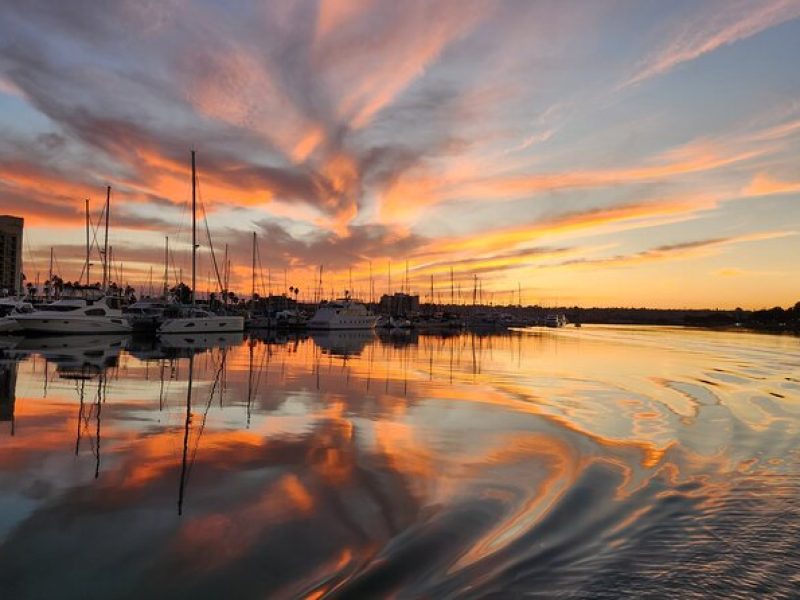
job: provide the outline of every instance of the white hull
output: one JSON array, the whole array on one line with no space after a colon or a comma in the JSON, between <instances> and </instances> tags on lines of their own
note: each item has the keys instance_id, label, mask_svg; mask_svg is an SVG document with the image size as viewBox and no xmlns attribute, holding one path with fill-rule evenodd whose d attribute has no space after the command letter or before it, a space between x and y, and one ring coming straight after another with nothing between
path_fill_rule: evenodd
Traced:
<instances>
[{"instance_id":1,"label":"white hull","mask_svg":"<svg viewBox=\"0 0 800 600\"><path fill-rule=\"evenodd\" d=\"M54 313L46 316L20 315L14 319L23 331L31 333L70 334L111 333L127 333L131 331L131 326L122 317L99 317L73 316Z\"/></svg>"},{"instance_id":2,"label":"white hull","mask_svg":"<svg viewBox=\"0 0 800 600\"><path fill-rule=\"evenodd\" d=\"M158 334L183 334L200 333L223 332L240 332L244 331L244 318L240 316L209 316L205 317L191 317L166 319L158 329Z\"/></svg>"}]
</instances>

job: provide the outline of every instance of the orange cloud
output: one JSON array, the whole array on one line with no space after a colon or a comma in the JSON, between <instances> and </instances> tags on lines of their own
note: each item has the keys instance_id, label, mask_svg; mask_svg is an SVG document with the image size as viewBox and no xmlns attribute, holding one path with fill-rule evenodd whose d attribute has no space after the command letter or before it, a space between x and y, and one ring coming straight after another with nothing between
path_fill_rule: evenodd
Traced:
<instances>
[{"instance_id":1,"label":"orange cloud","mask_svg":"<svg viewBox=\"0 0 800 600\"><path fill-rule=\"evenodd\" d=\"M580 188L597 188L667 180L675 177L709 171L755 158L767 151L760 148L740 150L728 148L722 143L699 140L662 155L652 164L628 168L517 175L478 176L484 169L475 168L440 177L432 174L418 173L402 178L385 191L381 199L381 217L387 221L406 221L417 216L425 209L442 202L460 199L509 200L549 191Z\"/></svg>"},{"instance_id":2,"label":"orange cloud","mask_svg":"<svg viewBox=\"0 0 800 600\"><path fill-rule=\"evenodd\" d=\"M788 194L800 192L800 183L783 181L773 178L765 173L760 173L755 176L747 187L741 192L746 196L764 196L771 195Z\"/></svg>"}]
</instances>

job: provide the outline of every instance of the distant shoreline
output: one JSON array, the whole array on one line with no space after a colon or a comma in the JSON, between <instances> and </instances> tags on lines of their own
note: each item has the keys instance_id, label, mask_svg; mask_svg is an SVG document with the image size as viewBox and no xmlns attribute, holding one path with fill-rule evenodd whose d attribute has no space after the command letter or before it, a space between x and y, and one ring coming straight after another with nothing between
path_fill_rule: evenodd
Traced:
<instances>
[{"instance_id":1,"label":"distant shoreline","mask_svg":"<svg viewBox=\"0 0 800 600\"><path fill-rule=\"evenodd\" d=\"M784 332L800 333L800 301L795 306L785 309L778 307L762 310L670 309L638 308L597 308L525 306L489 306L485 305L465 306L461 305L433 307L429 304L420 306L420 313L433 310L448 311L465 316L481 312L502 313L509 314L522 320L539 321L549 314L564 314L570 323L620 325L685 326L719 329L748 330L779 333Z\"/></svg>"}]
</instances>

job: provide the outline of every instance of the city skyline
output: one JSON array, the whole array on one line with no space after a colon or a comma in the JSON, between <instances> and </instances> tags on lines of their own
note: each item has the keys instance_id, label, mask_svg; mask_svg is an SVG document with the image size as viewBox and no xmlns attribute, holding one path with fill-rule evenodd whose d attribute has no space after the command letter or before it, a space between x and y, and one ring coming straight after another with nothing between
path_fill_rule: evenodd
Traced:
<instances>
[{"instance_id":1,"label":"city skyline","mask_svg":"<svg viewBox=\"0 0 800 600\"><path fill-rule=\"evenodd\" d=\"M800 269L796 260L800 234L800 76L792 58L800 54L800 2L481 2L323 2L239 3L224 7L208 2L118 3L100 12L90 3L29 2L0 7L0 212L25 218L24 268L29 280L46 276L51 245L65 280L78 278L84 259L84 199L89 197L95 220L112 185L111 242L130 282L138 286L163 272L164 237L169 235L176 268L189 268L189 149L197 149L200 197L219 258L226 243L231 250L233 287L249 293L252 232L256 231L263 271L271 270L276 292L286 281L311 296L322 264L326 290L352 288L366 290L371 267L378 295L386 288L388 260L399 291L408 260L411 288L425 298L431 276L444 297L449 296L451 267L463 290L478 276L483 290L505 302L522 288L525 303L610 306L757 308L793 304L800 298ZM204 287L210 270L202 220L198 227L203 247L197 287Z\"/></svg>"}]
</instances>

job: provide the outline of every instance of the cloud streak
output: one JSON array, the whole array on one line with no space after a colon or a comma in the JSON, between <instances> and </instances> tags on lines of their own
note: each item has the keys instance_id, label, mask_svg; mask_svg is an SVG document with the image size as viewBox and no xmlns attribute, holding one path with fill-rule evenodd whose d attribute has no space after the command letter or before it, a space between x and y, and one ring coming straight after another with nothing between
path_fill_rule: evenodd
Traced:
<instances>
[{"instance_id":1,"label":"cloud streak","mask_svg":"<svg viewBox=\"0 0 800 600\"><path fill-rule=\"evenodd\" d=\"M631 86L668 72L680 65L697 59L720 48L730 45L753 36L775 26L800 16L800 4L795 0L747 0L727 1L721 2L710 2L700 5L700 14L684 20L668 33L669 41L648 56L623 86Z\"/></svg>"}]
</instances>

